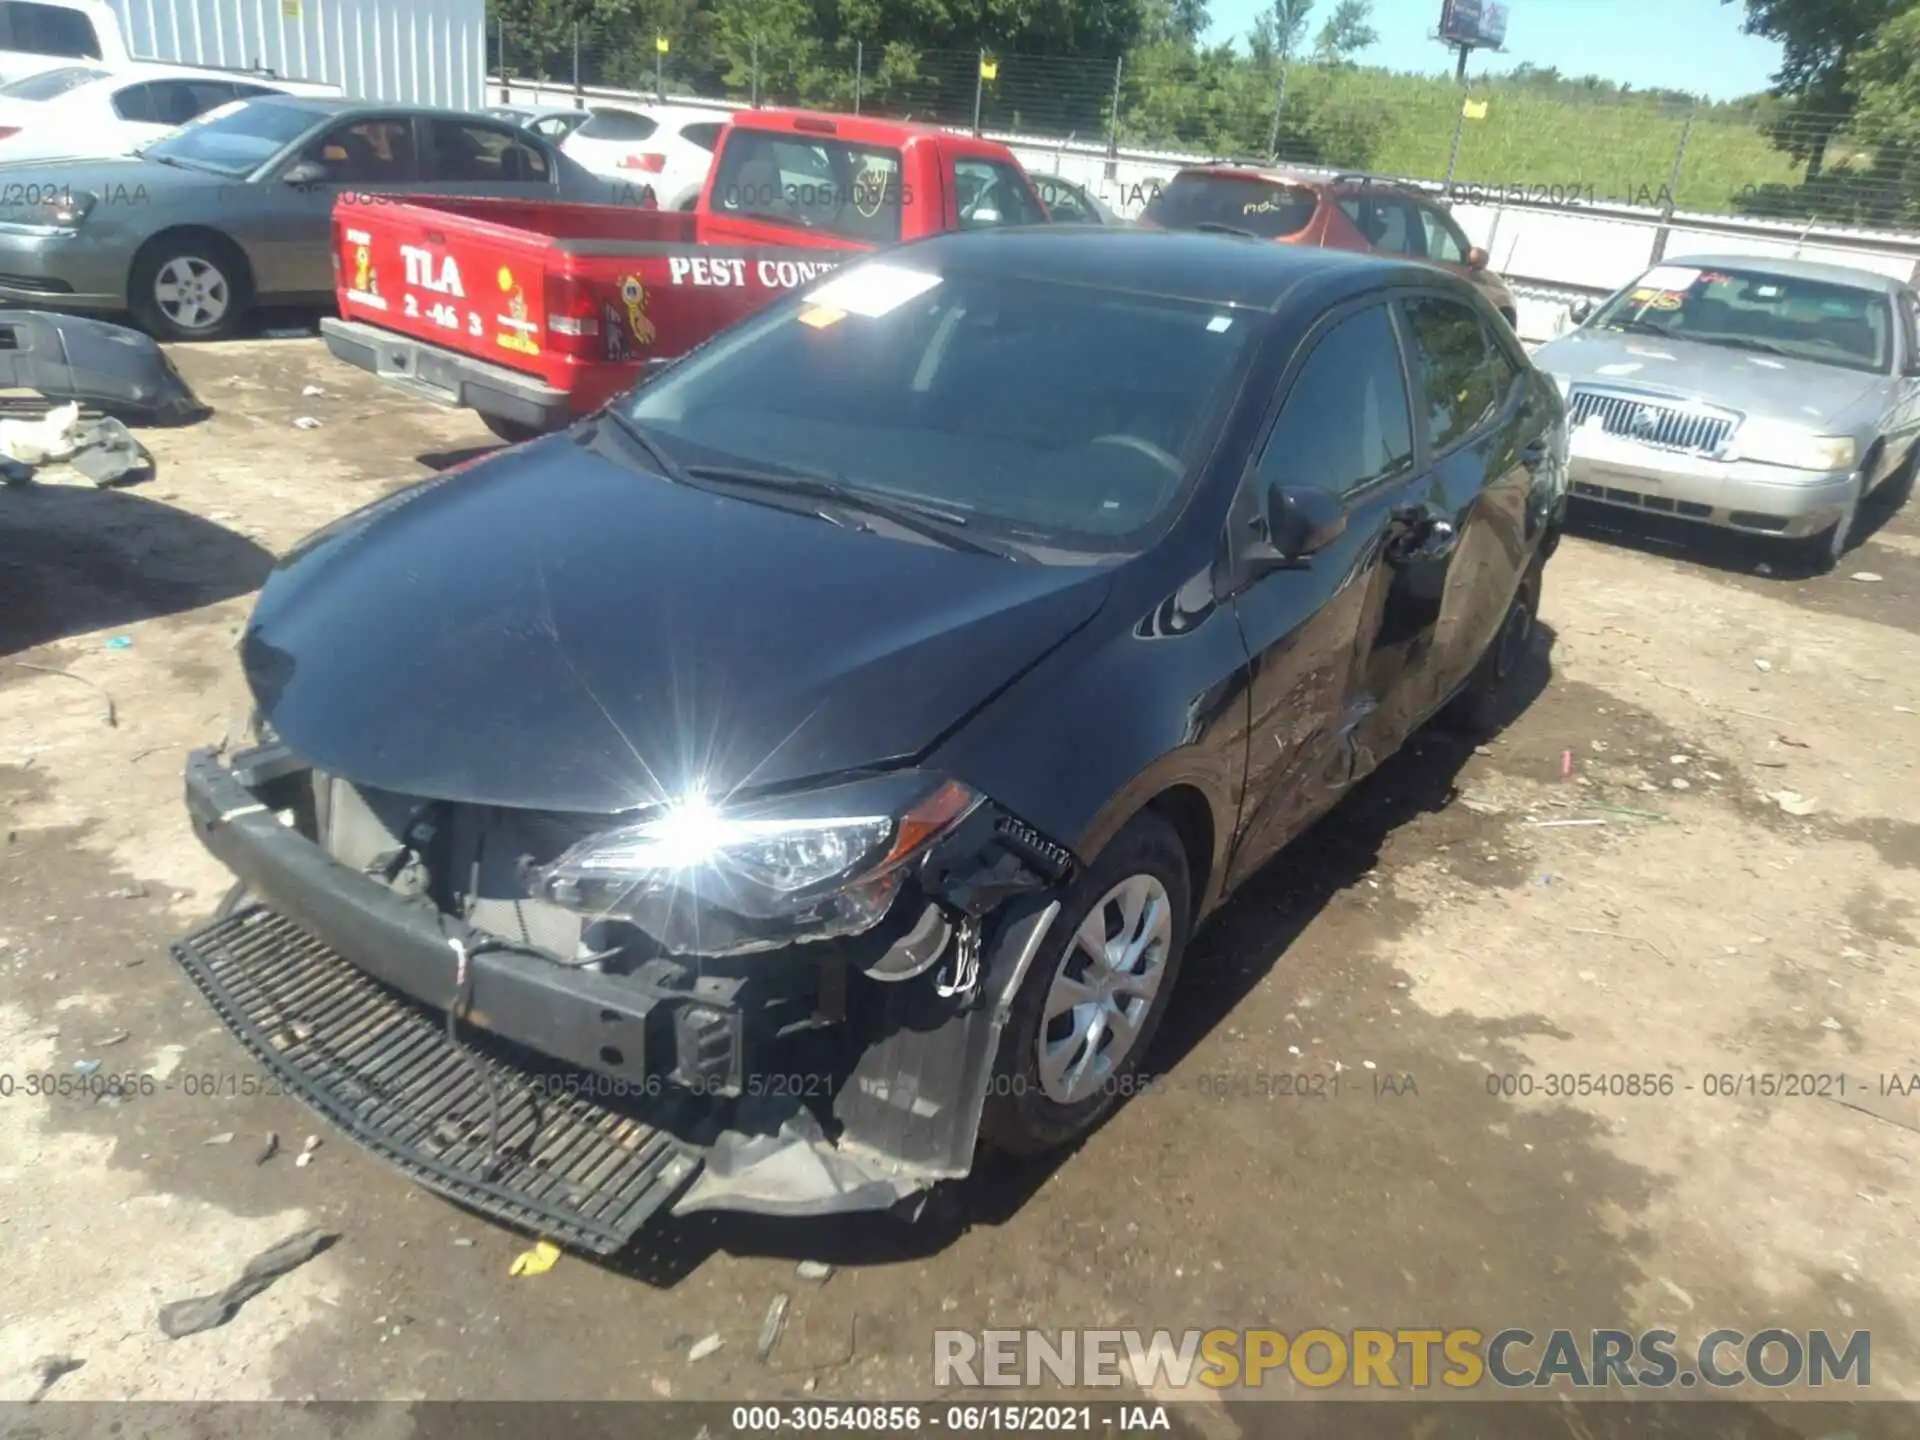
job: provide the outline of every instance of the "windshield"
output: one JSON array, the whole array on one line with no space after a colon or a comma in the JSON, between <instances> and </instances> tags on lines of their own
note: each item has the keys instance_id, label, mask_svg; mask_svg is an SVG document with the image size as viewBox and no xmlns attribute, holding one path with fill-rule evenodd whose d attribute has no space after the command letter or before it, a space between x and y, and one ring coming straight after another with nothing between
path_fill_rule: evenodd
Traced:
<instances>
[{"instance_id":1,"label":"windshield","mask_svg":"<svg viewBox=\"0 0 1920 1440\"><path fill-rule=\"evenodd\" d=\"M1318 205L1317 195L1311 188L1255 178L1196 173L1179 173L1147 203L1142 217L1147 223L1167 229L1192 229L1204 224L1246 231L1263 238L1285 238L1306 229Z\"/></svg>"},{"instance_id":2,"label":"windshield","mask_svg":"<svg viewBox=\"0 0 1920 1440\"><path fill-rule=\"evenodd\" d=\"M943 275L876 260L843 270L806 296L770 309L640 389L624 407L681 465L776 469L836 482L848 490L931 506L965 518L968 528L1043 549L1107 556L1133 552L1178 509L1216 411L1227 400L1253 325L1234 311L1156 296L961 272Z\"/></svg>"},{"instance_id":3,"label":"windshield","mask_svg":"<svg viewBox=\"0 0 1920 1440\"><path fill-rule=\"evenodd\" d=\"M252 101L224 115L184 128L145 148L145 156L236 177L251 173L314 125L319 117L312 111L269 101Z\"/></svg>"},{"instance_id":4,"label":"windshield","mask_svg":"<svg viewBox=\"0 0 1920 1440\"><path fill-rule=\"evenodd\" d=\"M0 97L35 102L42 102L54 99L90 82L107 77L110 72L94 67L74 66L62 67L28 76L0 86Z\"/></svg>"},{"instance_id":5,"label":"windshield","mask_svg":"<svg viewBox=\"0 0 1920 1440\"><path fill-rule=\"evenodd\" d=\"M1866 288L1757 270L1661 265L1648 272L1594 315L1591 325L1751 350L1863 371L1886 372L1891 365L1892 312L1887 296Z\"/></svg>"},{"instance_id":6,"label":"windshield","mask_svg":"<svg viewBox=\"0 0 1920 1440\"><path fill-rule=\"evenodd\" d=\"M735 128L724 144L712 185L712 210L721 214L764 219L865 241L890 242L900 239L902 191L899 150L851 144L828 137Z\"/></svg>"}]
</instances>

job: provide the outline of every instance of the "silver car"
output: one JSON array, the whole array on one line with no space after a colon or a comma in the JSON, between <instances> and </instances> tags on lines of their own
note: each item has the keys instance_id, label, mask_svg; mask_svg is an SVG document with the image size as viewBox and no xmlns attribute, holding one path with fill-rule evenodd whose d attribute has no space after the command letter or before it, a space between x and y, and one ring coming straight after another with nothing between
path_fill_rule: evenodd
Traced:
<instances>
[{"instance_id":1,"label":"silver car","mask_svg":"<svg viewBox=\"0 0 1920 1440\"><path fill-rule=\"evenodd\" d=\"M1876 491L1898 505L1909 491L1920 448L1920 299L1901 281L1847 267L1753 256L1708 256L1658 264L1533 357L1566 393L1572 430L1569 477L1574 498L1664 514L1794 542L1814 568L1828 569L1843 555L1862 501Z\"/></svg>"},{"instance_id":2,"label":"silver car","mask_svg":"<svg viewBox=\"0 0 1920 1440\"><path fill-rule=\"evenodd\" d=\"M98 312L129 312L151 333L164 340L216 339L231 334L255 304L327 304L334 290L331 220L337 198L377 204L386 196L407 193L650 204L648 187L596 179L544 139L505 121L462 112L341 100L277 97L250 101L179 130L125 159L34 162L0 166L0 304Z\"/></svg>"}]
</instances>

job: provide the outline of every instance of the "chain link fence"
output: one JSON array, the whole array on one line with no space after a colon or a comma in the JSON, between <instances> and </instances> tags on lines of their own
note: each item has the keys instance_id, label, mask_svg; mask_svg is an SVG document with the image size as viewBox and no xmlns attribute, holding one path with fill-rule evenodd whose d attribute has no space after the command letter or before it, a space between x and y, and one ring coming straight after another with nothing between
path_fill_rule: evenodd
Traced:
<instances>
[{"instance_id":1,"label":"chain link fence","mask_svg":"<svg viewBox=\"0 0 1920 1440\"><path fill-rule=\"evenodd\" d=\"M594 88L631 89L656 96L817 107L1100 146L1359 171L1451 185L1460 194L1577 207L1609 204L1884 230L1920 230L1920 156L1902 137L1842 116L1804 112L1768 99L1733 105L1701 105L1613 92L1584 96L1484 81L1465 89L1449 80L1309 64L1265 64L1161 46L1126 60L926 49L789 35L783 41L725 32L698 11L683 32L662 35L584 25L534 32L497 20L490 35L489 74L519 85L538 84L559 104Z\"/></svg>"}]
</instances>

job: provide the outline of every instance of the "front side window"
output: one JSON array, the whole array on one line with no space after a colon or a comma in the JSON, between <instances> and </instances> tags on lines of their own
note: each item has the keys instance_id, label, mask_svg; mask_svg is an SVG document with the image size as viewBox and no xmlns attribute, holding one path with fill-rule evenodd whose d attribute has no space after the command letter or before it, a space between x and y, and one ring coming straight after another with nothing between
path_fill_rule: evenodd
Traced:
<instances>
[{"instance_id":1,"label":"front side window","mask_svg":"<svg viewBox=\"0 0 1920 1440\"><path fill-rule=\"evenodd\" d=\"M306 148L301 159L321 162L327 169L326 183L353 185L389 185L410 183L420 178L410 119L369 119L335 127Z\"/></svg>"},{"instance_id":2,"label":"front side window","mask_svg":"<svg viewBox=\"0 0 1920 1440\"><path fill-rule=\"evenodd\" d=\"M1439 297L1422 297L1406 302L1405 309L1411 336L1415 394L1426 411L1430 445L1435 453L1445 451L1474 432L1493 416L1513 369L1490 339L1475 310L1459 302Z\"/></svg>"},{"instance_id":3,"label":"front side window","mask_svg":"<svg viewBox=\"0 0 1920 1440\"><path fill-rule=\"evenodd\" d=\"M1414 453L1412 425L1399 345L1386 305L1376 305L1341 320L1318 341L1297 374L1259 462L1258 473L1263 486L1316 487L1341 495L1411 470Z\"/></svg>"},{"instance_id":4,"label":"front side window","mask_svg":"<svg viewBox=\"0 0 1920 1440\"><path fill-rule=\"evenodd\" d=\"M711 183L711 207L716 213L826 232L856 240L885 243L900 239L902 205L901 153L895 149L854 144L836 139L734 128L722 148Z\"/></svg>"},{"instance_id":5,"label":"front side window","mask_svg":"<svg viewBox=\"0 0 1920 1440\"><path fill-rule=\"evenodd\" d=\"M850 489L935 506L965 516L970 533L1001 535L1042 548L1101 555L1132 553L1179 508L1220 408L1232 393L1253 324L1233 310L1160 297L961 272L942 275L880 260L843 270L808 295L765 311L635 393L626 409L682 464L745 467L833 480Z\"/></svg>"},{"instance_id":6,"label":"front side window","mask_svg":"<svg viewBox=\"0 0 1920 1440\"><path fill-rule=\"evenodd\" d=\"M1432 260L1453 265L1466 265L1469 247L1449 218L1432 206L1421 205L1418 210L1423 229L1426 257Z\"/></svg>"},{"instance_id":7,"label":"front side window","mask_svg":"<svg viewBox=\"0 0 1920 1440\"><path fill-rule=\"evenodd\" d=\"M1752 267L1705 267L1672 264L1657 266L1602 308L1590 322L1596 327L1657 335L1885 374L1892 364L1894 318L1887 293L1869 288Z\"/></svg>"}]
</instances>

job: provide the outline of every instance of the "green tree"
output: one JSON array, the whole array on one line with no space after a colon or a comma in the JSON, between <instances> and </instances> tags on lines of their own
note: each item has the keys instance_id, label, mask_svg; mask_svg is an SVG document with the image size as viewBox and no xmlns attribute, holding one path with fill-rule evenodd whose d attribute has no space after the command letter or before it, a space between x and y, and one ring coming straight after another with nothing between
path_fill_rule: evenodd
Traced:
<instances>
[{"instance_id":1,"label":"green tree","mask_svg":"<svg viewBox=\"0 0 1920 1440\"><path fill-rule=\"evenodd\" d=\"M1315 46L1315 58L1322 63L1341 63L1349 61L1353 55L1378 43L1379 34L1370 22L1373 0L1341 0L1318 34Z\"/></svg>"},{"instance_id":2,"label":"green tree","mask_svg":"<svg viewBox=\"0 0 1920 1440\"><path fill-rule=\"evenodd\" d=\"M1769 133L1775 144L1804 164L1810 180L1822 171L1829 145L1853 113L1858 97L1849 71L1853 57L1872 45L1881 28L1905 7L1902 0L1741 0L1747 10L1746 31L1776 41L1782 46L1782 63L1774 78L1776 93L1794 102L1775 118Z\"/></svg>"}]
</instances>

